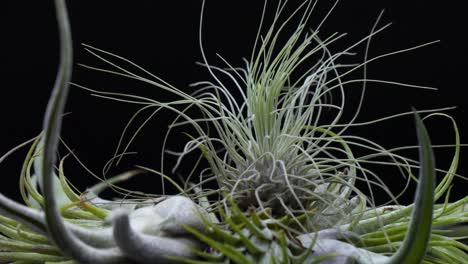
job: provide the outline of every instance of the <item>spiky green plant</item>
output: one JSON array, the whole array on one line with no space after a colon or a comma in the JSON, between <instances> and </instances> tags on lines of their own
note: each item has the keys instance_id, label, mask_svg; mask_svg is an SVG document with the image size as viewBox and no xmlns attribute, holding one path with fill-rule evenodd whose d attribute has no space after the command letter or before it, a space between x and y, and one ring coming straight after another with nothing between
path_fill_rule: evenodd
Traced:
<instances>
[{"instance_id":1,"label":"spiky green plant","mask_svg":"<svg viewBox=\"0 0 468 264\"><path fill-rule=\"evenodd\" d=\"M433 111L412 111L401 115L414 114L419 144L420 162L396 154L399 149L388 150L366 139L347 134L348 127L363 125L355 122L361 108L366 82L390 83L366 78L347 80L346 75L365 67L370 62L386 56L415 49L427 44L371 58L358 65L342 65L337 62L359 44L369 45L371 38L386 27L377 28L377 23L367 37L338 53L330 52L328 45L338 40L342 35L333 35L322 41L317 34L319 27L309 31L307 23L317 2L305 1L289 16L283 18L287 1L278 3L273 23L262 37L260 27L253 53L243 69L234 68L226 62L228 69L210 66L202 50L205 65L215 81L194 84L202 87L193 94L188 94L163 81L126 59L89 46L87 50L111 66L115 70L86 67L152 84L179 97L173 102L161 102L139 96L96 91L92 90L95 95L110 99L141 104L143 109L168 110L178 113L167 134L176 126L190 125L195 132L179 156L179 162L189 153L197 151L208 161L209 169L202 171L198 183L191 175L180 185L161 171L150 170L177 187L180 192L172 196L152 197L143 201L135 198L110 201L99 198L99 192L108 187L125 193L115 185L139 172L133 171L105 180L81 193L73 189L65 175L63 159L54 170L64 107L69 88L72 65L71 38L64 0L55 0L61 45L61 61L56 83L46 111L42 134L12 150L0 158L0 163L17 149L31 144L20 175L20 189L25 205L13 201L0 194L0 261L19 263L328 263L468 263L467 245L462 242L463 225L468 218L465 207L468 197L449 203L449 192L458 164L461 145L457 125L451 117L440 113L429 114L425 118L437 115L451 119L456 136L455 155L448 171L435 169L431 143L420 114ZM418 182L414 203L408 206L394 205L376 206L372 194L373 188L378 187L396 201L397 195L393 194L373 171L365 167L367 163L395 166L405 175ZM357 111L349 121L341 121L345 107L345 86L356 82L363 82L362 96ZM296 28L284 44L279 44L285 27L293 23L295 17L299 19ZM127 62L152 78L148 79L117 65L113 60ZM218 73L227 76L241 97L235 98ZM204 118L191 118L185 113L191 108L199 108ZM359 180L369 185L370 198L354 185ZM353 148L363 148L370 153L356 158ZM446 174L436 187L436 171ZM216 134L206 132L205 125L215 128ZM218 188L206 187L210 181L215 181ZM420 170L418 179L412 174L414 169ZM375 160L382 157L389 158L390 162ZM390 82L398 85L426 88L399 83ZM445 195L445 202L436 202Z\"/></svg>"}]
</instances>

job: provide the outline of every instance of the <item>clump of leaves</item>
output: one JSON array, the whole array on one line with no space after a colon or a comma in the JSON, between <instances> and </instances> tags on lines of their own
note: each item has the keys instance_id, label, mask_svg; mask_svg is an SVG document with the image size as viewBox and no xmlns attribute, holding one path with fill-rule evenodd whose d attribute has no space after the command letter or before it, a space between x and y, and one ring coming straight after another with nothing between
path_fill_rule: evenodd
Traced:
<instances>
[{"instance_id":1,"label":"clump of leaves","mask_svg":"<svg viewBox=\"0 0 468 264\"><path fill-rule=\"evenodd\" d=\"M21 172L20 187L25 206L0 195L0 261L15 261L19 263L71 262L90 263L346 263L467 263L467 245L463 243L459 228L467 219L465 208L468 198L449 203L449 190L456 173L461 145L457 125L452 118L439 112L425 117L442 116L451 118L456 136L455 155L448 171L435 169L432 147L420 114L436 111L409 111L398 116L414 114L419 144L420 162L397 154L398 149L388 150L364 138L347 134L348 128L377 122L355 123L363 102L367 82L387 83L425 89L431 88L366 78L366 67L368 63L390 55L413 50L431 43L370 58L365 54L364 62L356 65L339 64L340 58L350 55L355 46L366 45L367 51L372 37L385 29L376 23L367 37L339 52L332 52L328 46L345 35L334 34L324 40L319 38L318 32L329 13L314 31L306 27L317 3L305 0L291 15L284 14L287 1L278 3L272 24L262 36L266 4L251 58L241 70L225 62L227 69L209 65L202 47L203 63L215 80L193 84L199 88L194 94L187 94L124 58L86 45L86 49L114 69L88 68L149 83L178 97L175 101L163 102L136 95L103 92L76 85L104 98L142 105L136 116L146 109L174 111L177 115L166 135L177 127L189 125L194 131L182 152L176 153L179 157L175 170L186 155L197 150L210 166L201 172L197 182L191 173L180 185L161 170L154 172L177 187L179 194L146 201L125 199L110 201L99 198L99 193L108 186L124 193L114 185L138 172L132 171L104 181L82 193L74 190L64 173L64 160L54 169L63 113L70 82L72 65L72 48L66 8L63 0L56 0L61 46L61 61L56 83L45 116L43 134L19 146L0 158L0 162L19 148L32 143ZM394 201L398 198L366 164L394 165L410 180L416 178L411 170L419 169L418 185L414 203L408 206L394 205L376 206L373 195L374 188L378 187ZM363 83L360 103L351 120L342 120L346 105L345 90L348 85L357 82ZM295 24L295 29L282 45L280 40L286 27ZM365 72L362 79L345 79L349 74L361 69ZM185 113L192 108L200 110L204 118L192 118ZM354 185L359 180L367 184L370 197ZM357 157L354 153L355 148L365 149L369 154ZM116 152L116 159L124 155L131 140L120 154L121 141ZM436 171L446 174L436 187ZM129 63L134 69L122 68L117 62ZM206 187L213 180L219 188ZM168 135L161 157L164 161ZM134 70L142 72L150 77L141 77ZM220 75L233 81L228 85ZM389 162L378 161L383 157L388 158ZM205 127L215 128L211 134ZM445 202L436 202L445 195ZM240 97L233 96L232 87Z\"/></svg>"}]
</instances>

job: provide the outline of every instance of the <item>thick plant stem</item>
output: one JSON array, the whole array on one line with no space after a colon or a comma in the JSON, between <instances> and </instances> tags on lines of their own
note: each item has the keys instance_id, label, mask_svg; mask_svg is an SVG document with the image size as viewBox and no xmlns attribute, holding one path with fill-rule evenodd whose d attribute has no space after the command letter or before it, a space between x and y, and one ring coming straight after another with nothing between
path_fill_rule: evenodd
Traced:
<instances>
[{"instance_id":1,"label":"thick plant stem","mask_svg":"<svg viewBox=\"0 0 468 264\"><path fill-rule=\"evenodd\" d=\"M60 40L60 65L53 91L48 104L44 120L44 151L42 171L41 170L44 187L44 206L46 222L49 235L58 247L62 250L64 254L71 257L80 263L93 263L97 264L118 263L128 263L122 253L116 248L104 249L99 249L89 246L73 235L73 234L66 226L57 207L54 195L53 174L53 167L55 163L55 155L58 146L62 120L65 104L68 93L72 70L72 47L71 34L65 2L64 0L55 0L57 20L59 28Z\"/></svg>"},{"instance_id":2,"label":"thick plant stem","mask_svg":"<svg viewBox=\"0 0 468 264\"><path fill-rule=\"evenodd\" d=\"M194 239L183 237L177 237L173 238L147 235L138 232L131 227L128 214L121 212L116 212L112 218L114 223L114 236L117 244L121 250L133 260L137 261L139 263L165 263L167 264L175 262L169 258L174 257L191 258L196 257L192 250L199 247L199 243L192 240Z\"/></svg>"}]
</instances>

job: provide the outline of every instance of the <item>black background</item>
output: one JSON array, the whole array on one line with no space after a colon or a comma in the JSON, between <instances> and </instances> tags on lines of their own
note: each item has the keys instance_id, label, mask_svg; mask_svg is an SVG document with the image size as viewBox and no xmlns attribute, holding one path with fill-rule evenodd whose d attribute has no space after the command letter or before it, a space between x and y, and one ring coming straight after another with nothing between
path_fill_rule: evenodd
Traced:
<instances>
[{"instance_id":1,"label":"black background","mask_svg":"<svg viewBox=\"0 0 468 264\"><path fill-rule=\"evenodd\" d=\"M413 106L419 109L459 106L449 113L458 120L463 142L468 134L466 119L468 104L465 100L466 43L464 39L466 20L461 11L461 3L440 4L440 1L408 0L386 1L341 1L321 30L322 38L336 31L350 33L347 37L331 47L337 51L367 35L381 10L386 9L381 25L390 22L394 24L375 38L371 46L370 57L435 40L442 40L438 44L400 55L390 57L369 65L369 78L389 80L438 87L439 91L428 91L381 85L370 85L360 122L409 110ZM198 27L201 1L68 1L75 48L75 62L98 66L103 66L97 59L85 52L79 43L86 43L130 59L169 82L188 91L188 83L211 78L205 70L194 64L202 59L198 44ZM58 58L57 32L52 1L8 1L2 1L0 12L0 74L1 78L0 109L0 154L4 152L39 133L42 123L42 116L55 76ZM66 110L72 112L65 119L63 137L87 166L98 174L107 160L111 158L122 129L137 107L88 96L88 92L73 87ZM250 54L264 1L218 1L208 0L206 6L204 32L204 48L211 63L221 65L215 54L219 53L235 66L242 66L241 58ZM130 150L139 152L139 156L127 158L122 166L112 169L115 174L138 164L158 169L161 143L170 114L165 113L156 117L144 130ZM168 95L148 85L76 67L73 80L88 87L108 91L125 91L165 100L171 99ZM416 144L413 122L410 116L405 118L351 131L389 148ZM17 183L24 151L20 151L0 165L0 192L18 198ZM434 144L451 144L455 140L449 121L437 118L427 123ZM72 181L81 189L96 181L70 159L67 171ZM160 191L159 180L153 175L146 175L127 184L135 189L155 193ZM311 23L312 29L321 20L332 2L323 0ZM453 150L442 151L437 150L438 167L448 168ZM400 176L380 170L389 185L398 189L403 181ZM186 137L174 135L169 144L179 151ZM459 172L467 176L466 150L462 150ZM456 195L466 194L465 181L457 181L455 188ZM413 197L410 191L401 201L406 202ZM355 60L363 60L361 52Z\"/></svg>"}]
</instances>

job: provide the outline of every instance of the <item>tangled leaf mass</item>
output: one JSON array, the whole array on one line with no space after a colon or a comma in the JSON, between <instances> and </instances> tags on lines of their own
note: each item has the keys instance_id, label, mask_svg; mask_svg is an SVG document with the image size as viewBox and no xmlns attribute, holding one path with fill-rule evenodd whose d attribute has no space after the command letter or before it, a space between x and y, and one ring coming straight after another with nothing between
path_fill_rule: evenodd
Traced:
<instances>
[{"instance_id":1,"label":"tangled leaf mass","mask_svg":"<svg viewBox=\"0 0 468 264\"><path fill-rule=\"evenodd\" d=\"M364 43L368 49L372 37L388 26L378 28L376 23L367 37L338 53L333 53L326 47L343 36L335 34L322 41L317 34L323 22L311 32L306 25L316 5L316 1L305 1L289 16L283 18L287 1L279 1L273 22L264 35L261 34L267 7L266 3L252 56L243 69L234 68L225 61L227 69L210 66L201 45L203 64L214 78L213 82L200 82L193 85L200 88L193 94L187 94L155 76L125 58L85 45L86 50L115 69L113 70L84 66L90 69L149 83L180 98L171 102L161 102L135 95L103 92L76 85L100 97L142 105L141 111L152 108L155 114L162 110L173 111L178 114L168 130L167 135L177 126L191 126L194 133L181 153L170 152L164 147L161 158L168 152L179 156L175 170L185 155L198 151L208 161L209 169L202 170L197 184L190 174L181 186L164 173L143 167L106 180L79 194L72 186L64 174L64 158L55 169L62 118L70 84L72 65L72 43L65 1L55 0L60 36L60 65L55 85L45 114L43 132L38 136L18 146L0 158L0 163L19 148L31 145L20 174L20 189L24 204L13 201L0 193L0 262L25 263L276 263L360 263L365 264L468 263L466 239L467 197L454 202L449 202L449 193L458 163L461 145L457 125L450 116L434 112L424 117L442 116L451 119L456 136L455 153L450 168L446 171L435 168L433 150L421 114L435 111L413 111L395 116L414 114L419 146L419 162L397 154L398 149L388 150L366 139L344 133L349 127L368 124L355 122L360 111L368 82L388 83L417 88L429 88L399 83L366 79L366 67L368 63L387 56L412 50L428 44L369 58L356 65L337 64L339 58L350 55L353 48ZM411 170L418 169L419 175L414 203L407 206L397 204L378 206L374 203L372 187L380 187L395 202L397 198L365 163L380 163L375 159L385 157L391 162L379 164L394 166L410 179L416 179ZM140 169L154 172L178 188L179 193L174 195L133 197L150 199L123 199L111 201L100 198L99 193L108 187L125 195L125 190L114 185L137 174ZM342 123L345 100L345 85L362 82L361 101L351 121ZM283 45L279 44L285 26L293 24L294 19L299 19L296 28ZM152 78L146 79L112 61L126 62ZM203 118L194 119L186 115L187 110L194 107L201 111ZM220 75L229 78L240 97L234 97ZM360 69L364 71L363 79L344 80L346 76ZM370 192L370 197L355 186L357 180L366 183ZM371 153L360 157L353 155L353 148L363 148ZM123 156L131 142L119 153L121 141L116 152L115 160ZM436 187L436 172L446 174ZM204 126L215 128L216 136L210 135ZM200 23L200 37L203 21L203 12ZM218 188L212 189L212 182L216 182ZM437 203L444 195L445 202Z\"/></svg>"}]
</instances>

